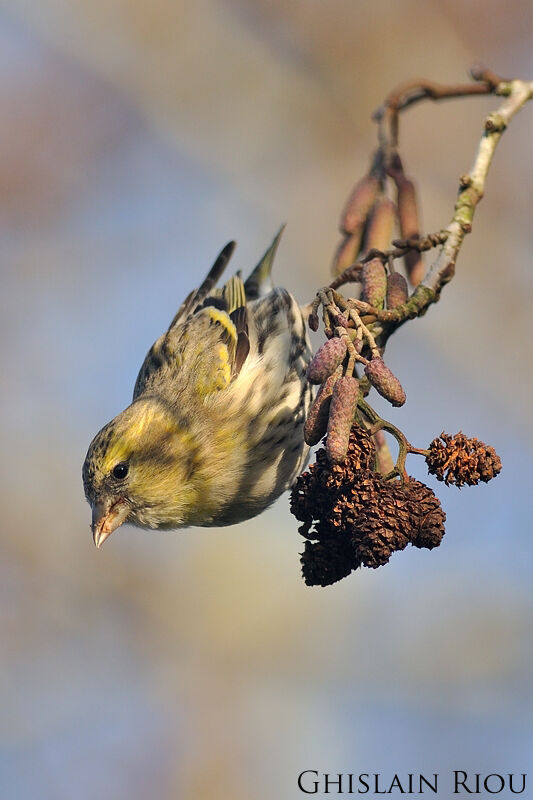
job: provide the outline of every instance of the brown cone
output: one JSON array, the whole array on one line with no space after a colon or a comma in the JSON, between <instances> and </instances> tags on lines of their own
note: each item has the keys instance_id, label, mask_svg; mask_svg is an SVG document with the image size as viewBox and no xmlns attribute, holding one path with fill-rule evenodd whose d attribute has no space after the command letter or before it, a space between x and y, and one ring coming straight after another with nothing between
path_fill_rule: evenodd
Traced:
<instances>
[{"instance_id":1,"label":"brown cone","mask_svg":"<svg viewBox=\"0 0 533 800\"><path fill-rule=\"evenodd\" d=\"M318 542L305 541L304 551L301 555L302 575L306 584L310 586L316 585L325 586L330 585L349 575L355 569L360 566L349 540L341 537L330 537Z\"/></svg>"},{"instance_id":2,"label":"brown cone","mask_svg":"<svg viewBox=\"0 0 533 800\"><path fill-rule=\"evenodd\" d=\"M431 489L424 484L411 478L407 486L409 501L409 508L411 515L411 540L413 545L419 548L432 549L440 544L445 532L444 525L446 516L441 506L440 502Z\"/></svg>"},{"instance_id":3,"label":"brown cone","mask_svg":"<svg viewBox=\"0 0 533 800\"><path fill-rule=\"evenodd\" d=\"M365 566L375 568L386 564L394 551L404 549L409 542L411 520L407 496L399 481L386 482L376 473L370 473L374 478L368 478L368 495L355 522L352 542L357 556Z\"/></svg>"},{"instance_id":4,"label":"brown cone","mask_svg":"<svg viewBox=\"0 0 533 800\"><path fill-rule=\"evenodd\" d=\"M429 472L448 485L454 484L459 488L465 484L476 485L480 481L487 482L497 475L501 470L501 461L493 448L474 438L469 438L460 432L452 436L443 432L440 437L435 438L431 443L426 461Z\"/></svg>"},{"instance_id":5,"label":"brown cone","mask_svg":"<svg viewBox=\"0 0 533 800\"><path fill-rule=\"evenodd\" d=\"M374 472L375 449L372 437L360 426L355 425L352 430L347 456L342 463L331 465L324 449L318 450L316 462L298 479L291 493L291 511L301 523L300 532L307 540L302 558L302 570L307 584L327 585L343 578L359 565L375 568L386 564L394 551L404 549L409 542L418 547L432 548L440 544L444 531L445 516L436 497L427 486L411 478L403 486L400 480L387 481L378 473Z\"/></svg>"}]
</instances>

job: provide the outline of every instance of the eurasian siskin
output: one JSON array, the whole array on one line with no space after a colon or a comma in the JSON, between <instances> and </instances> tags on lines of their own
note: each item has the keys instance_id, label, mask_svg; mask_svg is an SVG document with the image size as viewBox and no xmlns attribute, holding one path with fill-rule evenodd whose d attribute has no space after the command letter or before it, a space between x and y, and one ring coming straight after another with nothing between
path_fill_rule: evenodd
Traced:
<instances>
[{"instance_id":1,"label":"eurasian siskin","mask_svg":"<svg viewBox=\"0 0 533 800\"><path fill-rule=\"evenodd\" d=\"M83 480L86 497L92 508L92 532L97 548L124 521L143 528L172 528L231 525L259 514L293 483L307 461L308 451L303 435L303 427L312 394L305 373L311 355L304 318L297 302L284 288L273 288L270 272L280 233L245 283L238 272L220 288L215 288L236 244L231 241L221 252L203 283L186 298L167 330L151 347L138 375L131 404L103 428L91 442L83 467Z\"/></svg>"}]
</instances>

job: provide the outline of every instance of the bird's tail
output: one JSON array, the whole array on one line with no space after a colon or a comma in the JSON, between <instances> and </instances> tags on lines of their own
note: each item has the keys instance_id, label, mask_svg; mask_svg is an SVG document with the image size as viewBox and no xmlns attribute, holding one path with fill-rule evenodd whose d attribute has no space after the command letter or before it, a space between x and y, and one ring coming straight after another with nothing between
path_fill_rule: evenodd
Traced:
<instances>
[{"instance_id":1,"label":"bird's tail","mask_svg":"<svg viewBox=\"0 0 533 800\"><path fill-rule=\"evenodd\" d=\"M206 277L200 286L189 294L178 310L169 326L169 330L177 324L188 318L209 295L212 291L223 273L232 254L236 246L236 241L229 241L220 252Z\"/></svg>"},{"instance_id":2,"label":"bird's tail","mask_svg":"<svg viewBox=\"0 0 533 800\"><path fill-rule=\"evenodd\" d=\"M239 273L227 282L223 288L217 289L216 285L222 274L235 248L236 243L231 241L223 248L202 284L188 295L171 322L169 329L189 318L200 307L207 304L216 304L216 297L226 306L229 311L244 305L246 301L255 300L266 295L274 288L271 276L271 272L274 259L285 225L283 225L262 257L244 284L243 284Z\"/></svg>"},{"instance_id":3,"label":"bird's tail","mask_svg":"<svg viewBox=\"0 0 533 800\"><path fill-rule=\"evenodd\" d=\"M274 259L285 225L283 225L274 238L271 244L262 257L244 284L245 291L247 300L255 300L267 294L274 288L271 273Z\"/></svg>"}]
</instances>

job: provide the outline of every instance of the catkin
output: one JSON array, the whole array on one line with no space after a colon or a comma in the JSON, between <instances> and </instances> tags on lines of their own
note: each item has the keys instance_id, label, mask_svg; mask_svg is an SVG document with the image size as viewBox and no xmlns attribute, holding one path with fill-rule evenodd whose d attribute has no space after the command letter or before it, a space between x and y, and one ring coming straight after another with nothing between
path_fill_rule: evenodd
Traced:
<instances>
[{"instance_id":1,"label":"catkin","mask_svg":"<svg viewBox=\"0 0 533 800\"><path fill-rule=\"evenodd\" d=\"M389 275L387 279L386 299L387 307L388 309L392 309L406 302L408 298L408 288L407 281L401 273L394 272Z\"/></svg>"},{"instance_id":2,"label":"catkin","mask_svg":"<svg viewBox=\"0 0 533 800\"><path fill-rule=\"evenodd\" d=\"M397 190L397 201L400 231L402 239L419 238L420 234L420 228L415 187L413 182L402 176L396 178ZM412 285L416 286L422 280L424 268L421 253L415 250L410 250L404 257L407 274Z\"/></svg>"},{"instance_id":3,"label":"catkin","mask_svg":"<svg viewBox=\"0 0 533 800\"><path fill-rule=\"evenodd\" d=\"M332 393L335 383L340 377L340 371L338 370L327 378L320 388L309 410L304 426L304 439L307 444L312 446L318 443L326 433Z\"/></svg>"},{"instance_id":4,"label":"catkin","mask_svg":"<svg viewBox=\"0 0 533 800\"><path fill-rule=\"evenodd\" d=\"M368 216L374 205L377 199L380 187L379 179L374 174L368 174L357 183L354 188L347 201L342 213L340 223L340 229L344 232L350 234L363 229Z\"/></svg>"},{"instance_id":5,"label":"catkin","mask_svg":"<svg viewBox=\"0 0 533 800\"><path fill-rule=\"evenodd\" d=\"M365 367L365 373L371 384L375 387L379 394L389 401L392 405L398 407L404 405L406 398L406 394L398 379L387 366L381 358L373 358Z\"/></svg>"},{"instance_id":6,"label":"catkin","mask_svg":"<svg viewBox=\"0 0 533 800\"><path fill-rule=\"evenodd\" d=\"M362 284L363 288L362 295L362 299L377 308L382 308L387 290L387 277L385 269L380 259L377 258L365 263L362 272Z\"/></svg>"},{"instance_id":7,"label":"catkin","mask_svg":"<svg viewBox=\"0 0 533 800\"><path fill-rule=\"evenodd\" d=\"M389 248L394 235L394 231L397 219L397 209L395 203L386 197L382 197L376 204L369 220L365 241L365 251L375 248L381 251L385 251Z\"/></svg>"},{"instance_id":8,"label":"catkin","mask_svg":"<svg viewBox=\"0 0 533 800\"><path fill-rule=\"evenodd\" d=\"M332 274L336 276L340 274L346 269L356 262L361 246L364 228L364 223L361 223L358 229L355 229L354 232L346 236L341 242L334 256L332 264Z\"/></svg>"},{"instance_id":9,"label":"catkin","mask_svg":"<svg viewBox=\"0 0 533 800\"><path fill-rule=\"evenodd\" d=\"M359 383L356 378L349 376L344 376L335 383L332 394L327 429L326 452L330 461L334 463L341 463L346 457L350 438L350 434L359 396Z\"/></svg>"},{"instance_id":10,"label":"catkin","mask_svg":"<svg viewBox=\"0 0 533 800\"><path fill-rule=\"evenodd\" d=\"M347 351L347 346L345 341L341 338L334 336L321 346L314 356L307 369L307 377L310 383L315 384L322 384L333 373L343 360Z\"/></svg>"}]
</instances>

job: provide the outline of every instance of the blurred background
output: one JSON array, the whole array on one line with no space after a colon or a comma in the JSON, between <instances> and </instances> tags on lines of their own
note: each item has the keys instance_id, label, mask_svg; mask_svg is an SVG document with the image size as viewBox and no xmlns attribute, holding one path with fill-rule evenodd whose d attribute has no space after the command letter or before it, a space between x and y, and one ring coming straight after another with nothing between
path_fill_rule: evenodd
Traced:
<instances>
[{"instance_id":1,"label":"blurred background","mask_svg":"<svg viewBox=\"0 0 533 800\"><path fill-rule=\"evenodd\" d=\"M533 78L531 5L528 1L460 0L196 0L0 0L0 41L1 392L0 689L0 797L81 800L297 798L297 775L308 768L324 772L528 772L532 731L533 691L531 536L532 359L530 311L533 294L531 205L533 106L522 112L502 139L476 221L442 301L390 342L389 362L404 384L410 403L387 414L420 447L444 430L477 436L495 447L505 467L495 482L459 492L425 476L424 464L412 456L409 470L436 490L448 515L446 536L439 550L399 552L385 569L363 570L329 589L305 588L299 573L300 538L285 497L255 521L220 531L147 533L124 527L97 553L92 541L79 470L94 433L128 403L142 357L229 237L239 241L234 268L252 267L282 221L288 224L278 256L277 276L305 302L327 278L341 207L352 184L366 170L376 137L370 114L396 82L420 75L445 82L462 81L471 62L479 59L504 76ZM414 107L402 120L403 162L419 183L424 230L436 230L449 222L459 175L470 166L484 119L495 100L476 98Z\"/></svg>"}]
</instances>

